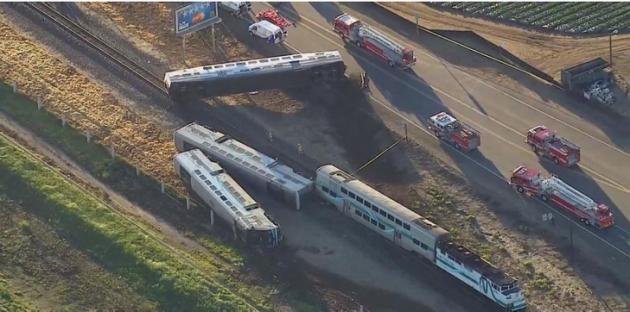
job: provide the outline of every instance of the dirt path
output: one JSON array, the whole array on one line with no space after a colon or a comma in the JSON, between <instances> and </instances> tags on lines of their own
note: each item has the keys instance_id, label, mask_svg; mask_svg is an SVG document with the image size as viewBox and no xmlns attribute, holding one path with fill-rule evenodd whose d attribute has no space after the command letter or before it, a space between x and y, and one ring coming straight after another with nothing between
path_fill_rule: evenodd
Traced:
<instances>
[{"instance_id":1,"label":"dirt path","mask_svg":"<svg viewBox=\"0 0 630 312\"><path fill-rule=\"evenodd\" d=\"M416 3L395 3L391 2L384 5L412 16L420 16L420 25L435 30L462 30L473 31L495 44L504 48L533 66L547 73L559 81L560 77L560 70L597 57L609 60L609 40L608 36L596 37L560 36L522 29L477 18L466 17L434 9L424 4ZM630 35L616 35L613 39L613 59L615 71L630 80Z\"/></svg>"}]
</instances>

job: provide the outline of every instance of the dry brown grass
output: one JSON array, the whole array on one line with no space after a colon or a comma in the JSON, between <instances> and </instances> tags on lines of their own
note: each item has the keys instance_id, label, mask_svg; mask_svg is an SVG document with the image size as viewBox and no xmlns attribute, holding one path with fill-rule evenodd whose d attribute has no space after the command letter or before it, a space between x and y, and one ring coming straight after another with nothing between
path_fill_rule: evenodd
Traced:
<instances>
[{"instance_id":1,"label":"dry brown grass","mask_svg":"<svg viewBox=\"0 0 630 312\"><path fill-rule=\"evenodd\" d=\"M0 80L8 82L16 82L20 91L34 99L39 97L44 101L46 109L59 116L66 116L69 123L80 130L90 132L96 140L107 146L114 146L116 153L128 159L149 174L161 180L178 181L170 165L175 149L170 133L166 133L147 120L134 114L124 105L119 102L105 89L87 78L73 68L27 38L17 33L0 19Z\"/></svg>"}]
</instances>

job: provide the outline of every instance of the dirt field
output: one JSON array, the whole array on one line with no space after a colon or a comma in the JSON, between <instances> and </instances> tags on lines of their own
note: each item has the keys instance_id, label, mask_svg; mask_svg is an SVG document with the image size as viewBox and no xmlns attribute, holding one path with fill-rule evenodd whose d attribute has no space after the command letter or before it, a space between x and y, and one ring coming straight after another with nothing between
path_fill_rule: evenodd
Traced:
<instances>
[{"instance_id":1,"label":"dirt field","mask_svg":"<svg viewBox=\"0 0 630 312\"><path fill-rule=\"evenodd\" d=\"M542 240L527 237L527 228L522 232L506 229L482 208L484 203L466 193L465 187L451 187L458 179L437 180L430 178L406 187L393 183L384 183L379 179L373 181L380 188L453 230L459 228L459 237L483 255L491 258L499 267L507 269L525 282L528 298L535 310L575 311L586 307L595 311L603 310L602 304L564 261L560 254ZM111 97L61 61L48 56L48 52L4 26L0 31L6 44L0 44L0 52L18 46L27 54L34 53L33 62L21 63L20 58L2 59L2 79L16 80L21 79L27 94L35 95L43 89L55 96L45 101L67 101L69 106L52 107L58 114L67 111L84 111L88 105L92 116L104 116L82 125L82 118L70 119L79 128L97 125L114 128L122 138L138 127L134 121L151 129L145 136L131 137L137 148L121 148L121 154L139 164L150 173L170 181L175 181L169 166L155 166L156 163L169 163L174 150L170 142L170 135L138 116L129 119L125 106L113 100L104 105L97 99L88 103L85 98ZM331 139L329 121L339 134L349 122L339 120L321 121L327 118L314 118L319 111L308 111L308 106L294 100L282 92L274 91L253 96L254 102L247 97L225 97L224 102L239 104L240 111L273 126L276 132L291 141L303 139L295 126L308 127L313 132L322 131L321 137L311 137L303 146L311 149L316 159L350 159L349 164L341 164L345 168L356 166L373 154L374 149L365 149L353 136L346 136L341 142ZM181 67L179 50L180 44L169 31L172 21L169 9L164 5L90 3L86 6L109 17L117 26L131 34L137 46L174 67ZM399 165L396 156L387 159L396 164L400 172L416 169L421 175L431 177L443 175L449 170L435 163L421 149L411 148L403 157L412 159L410 166ZM76 87L68 90L60 90L58 85L31 75L34 69L47 70L54 78L55 73L67 73ZM192 39L188 47L199 46L188 54L191 66L209 62L207 47L201 41ZM357 125L354 131L361 134L369 133L386 141L392 137L378 124ZM227 39L226 54L230 57L243 57L244 47L233 40ZM460 204L473 207L467 212L457 210ZM380 176L379 171L369 171L366 176ZM151 164L141 158L152 153ZM494 248L500 242L506 250ZM439 218L440 215L456 216L453 218ZM355 145L338 146L355 141ZM416 202L429 202L429 205L421 205ZM107 143L108 135L100 138ZM562 307L557 304L558 299L563 301ZM427 165L425 172L418 168ZM449 189L445 193L436 189ZM347 155L344 150L353 151Z\"/></svg>"},{"instance_id":2,"label":"dirt field","mask_svg":"<svg viewBox=\"0 0 630 312\"><path fill-rule=\"evenodd\" d=\"M409 16L420 16L420 25L433 30L462 30L473 31L495 44L507 50L537 68L547 73L559 81L561 69L566 68L597 57L609 60L609 41L607 36L601 37L573 37L553 35L517 28L476 18L471 18L440 11L419 3L390 3L383 3L388 7L398 10ZM613 64L615 72L630 80L630 35L615 35L613 39Z\"/></svg>"}]
</instances>

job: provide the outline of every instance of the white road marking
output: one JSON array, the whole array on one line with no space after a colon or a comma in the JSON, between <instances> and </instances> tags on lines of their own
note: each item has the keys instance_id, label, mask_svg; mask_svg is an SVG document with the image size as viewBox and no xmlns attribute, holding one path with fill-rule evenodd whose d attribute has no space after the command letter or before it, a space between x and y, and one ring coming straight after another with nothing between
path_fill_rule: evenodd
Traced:
<instances>
[{"instance_id":1,"label":"white road marking","mask_svg":"<svg viewBox=\"0 0 630 312\"><path fill-rule=\"evenodd\" d=\"M413 126L424 132L437 141L440 141L433 134L420 125L400 113L389 105L370 95L369 98L390 111ZM561 216L595 238L603 242L624 256L630 259L630 255L606 240L586 228L586 227L563 214L558 214ZM468 155L456 149L452 146L446 145L449 148L463 156L478 166L491 174L501 180L507 182L505 177L496 173ZM324 36L314 29L304 24L300 24L322 38L338 47L344 48L340 44ZM388 74L406 85L416 92L421 92L416 90L403 81L399 78L386 71L381 69L380 66L376 66L377 69ZM313 24L327 32L331 32L316 23L302 16L300 18ZM300 50L290 45L285 40L285 45L298 53L302 53ZM553 207L546 203L543 203L546 207L552 211L556 211ZM376 64L362 56L356 55L375 66ZM624 232L628 233L617 225L612 228L617 228ZM505 128L520 134L519 132L509 127ZM439 91L449 97L454 98L449 94ZM424 82L418 81L433 88L434 87ZM621 191L628 192L624 187ZM585 167L581 165L581 167L591 171ZM460 102L460 99L453 99ZM271 7L268 3L264 2L267 5ZM465 103L464 106L468 107ZM287 15L293 15L284 13Z\"/></svg>"}]
</instances>

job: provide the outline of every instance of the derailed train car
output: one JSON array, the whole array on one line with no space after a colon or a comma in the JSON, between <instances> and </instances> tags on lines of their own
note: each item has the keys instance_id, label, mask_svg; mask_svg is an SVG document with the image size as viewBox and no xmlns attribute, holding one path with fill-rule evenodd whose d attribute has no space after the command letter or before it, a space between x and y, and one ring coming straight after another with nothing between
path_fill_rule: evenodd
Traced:
<instances>
[{"instance_id":1,"label":"derailed train car","mask_svg":"<svg viewBox=\"0 0 630 312\"><path fill-rule=\"evenodd\" d=\"M346 67L338 51L305 53L226 63L167 72L164 78L164 84L170 96L176 100L186 96L219 96L254 91L272 89L301 87L321 83L343 80Z\"/></svg>"},{"instance_id":2,"label":"derailed train car","mask_svg":"<svg viewBox=\"0 0 630 312\"><path fill-rule=\"evenodd\" d=\"M345 215L360 223L404 249L411 251L424 257L437 266L474 289L507 310L512 311L520 311L525 309L527 305L521 290L516 280L502 272L486 261L464 247L455 243L450 239L447 231L429 220L419 215L367 185L345 172L332 165L325 165L316 170L315 188L318 195L334 206Z\"/></svg>"},{"instance_id":3,"label":"derailed train car","mask_svg":"<svg viewBox=\"0 0 630 312\"><path fill-rule=\"evenodd\" d=\"M271 248L278 247L282 239L282 235L278 226L267 214L257 202L232 179L229 175L225 173L220 165L211 161L199 150L195 149L178 154L174 159L174 166L175 170L194 197L209 208L233 230L235 236L245 243L257 246Z\"/></svg>"},{"instance_id":4,"label":"derailed train car","mask_svg":"<svg viewBox=\"0 0 630 312\"><path fill-rule=\"evenodd\" d=\"M236 176L241 178L274 196L283 200L299 210L303 199L312 190L313 182L282 163L220 132L212 130L196 123L192 123L177 130L174 134L175 145L179 152L194 149L199 149L212 160L216 161Z\"/></svg>"}]
</instances>

